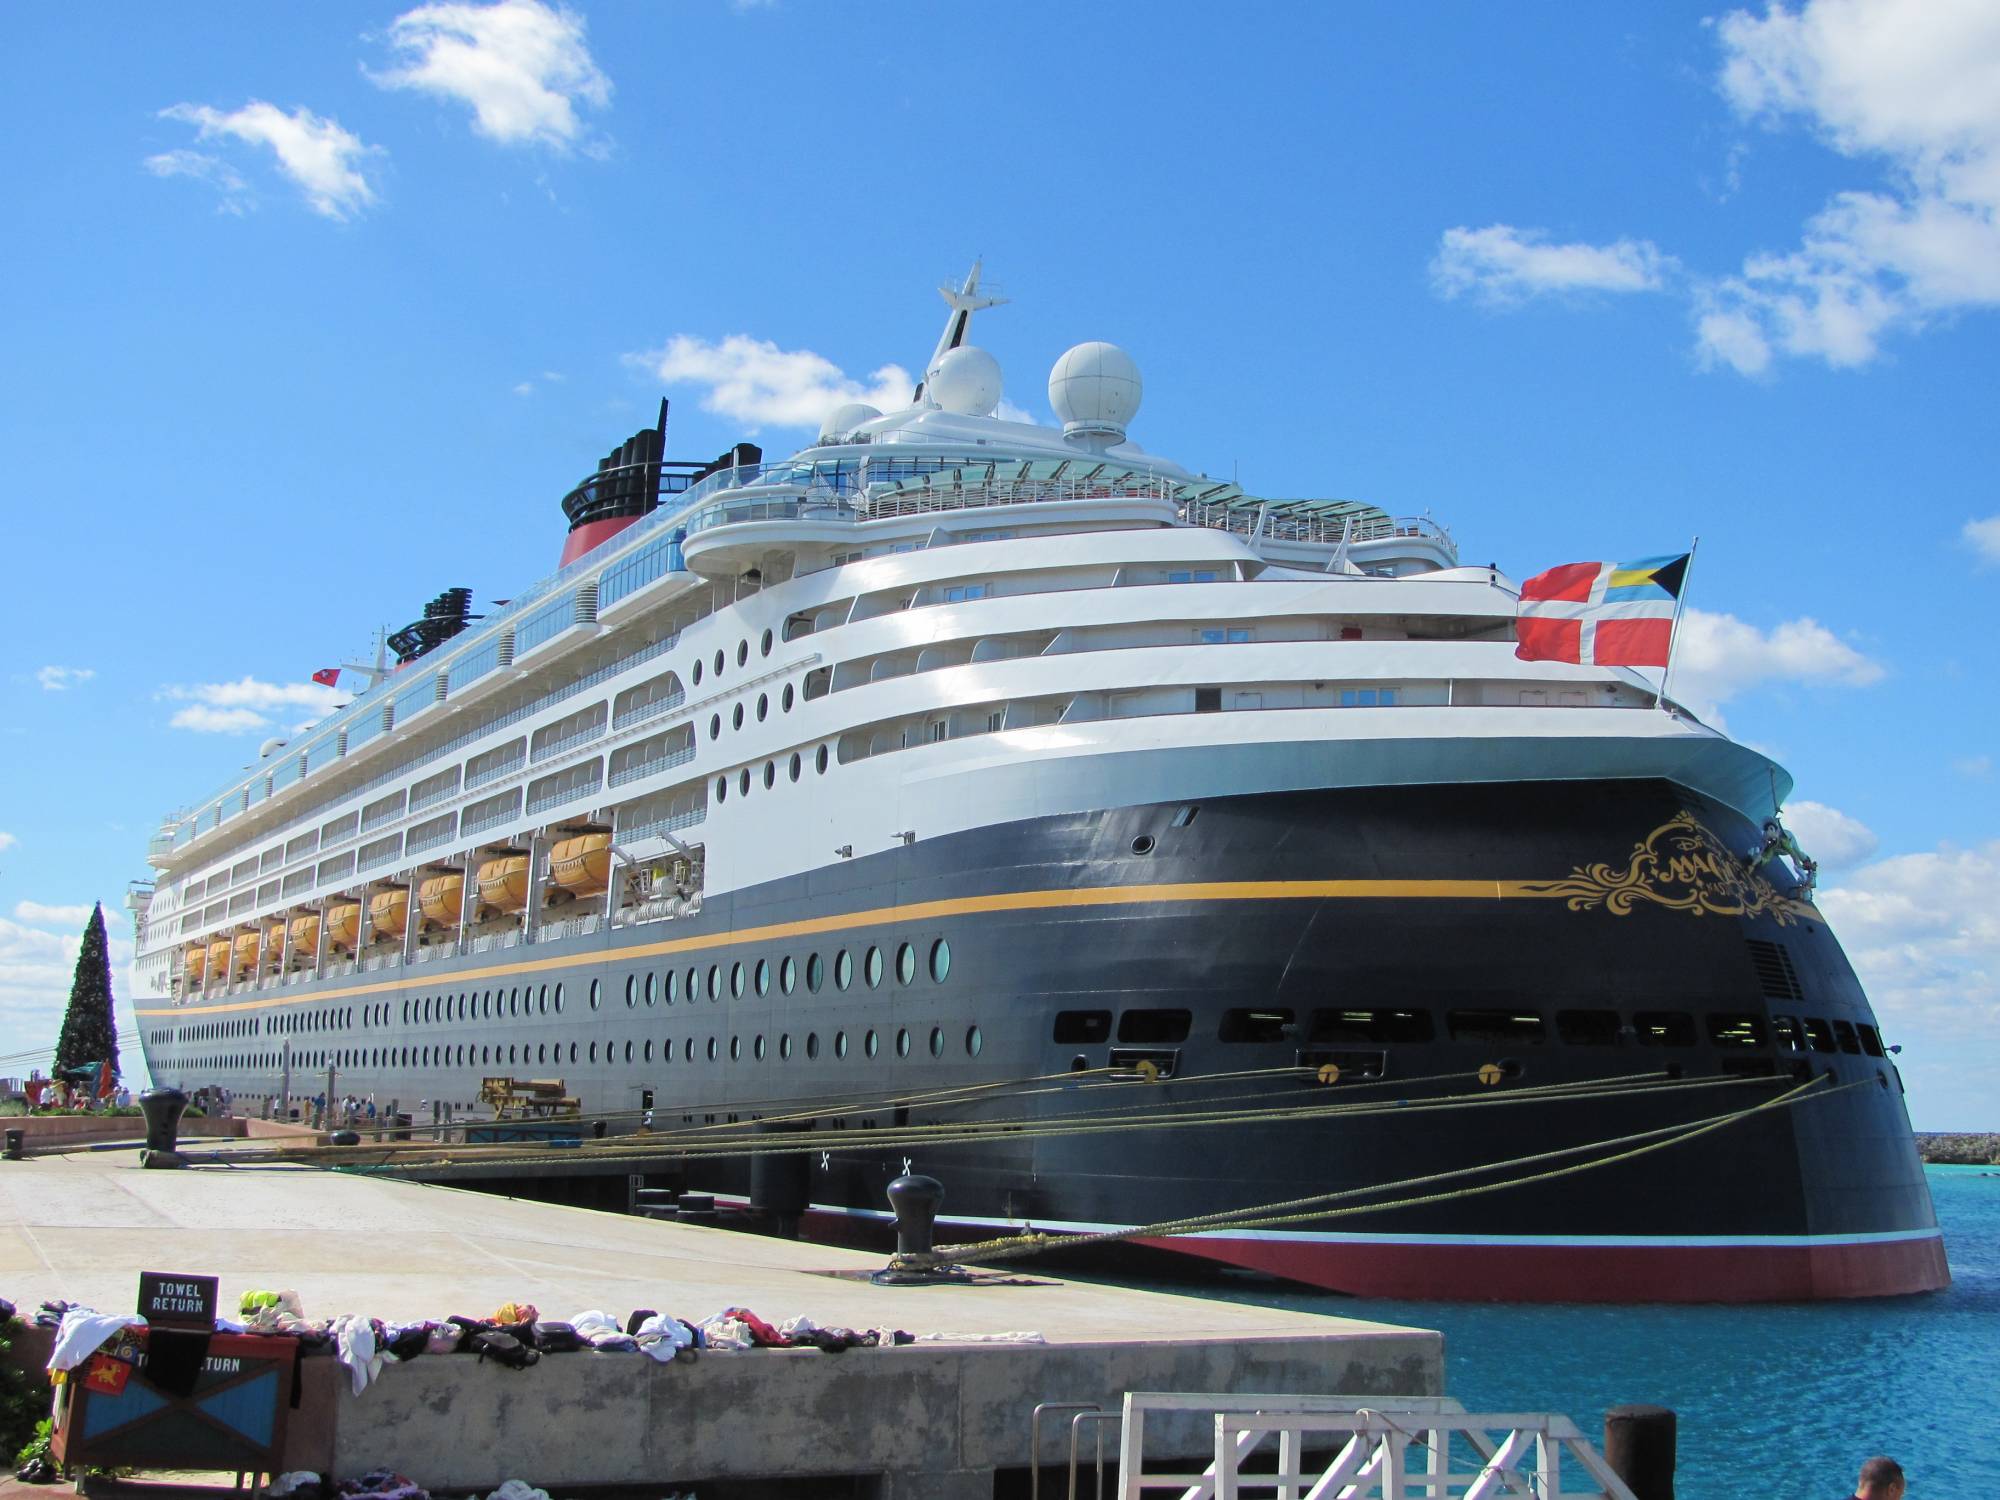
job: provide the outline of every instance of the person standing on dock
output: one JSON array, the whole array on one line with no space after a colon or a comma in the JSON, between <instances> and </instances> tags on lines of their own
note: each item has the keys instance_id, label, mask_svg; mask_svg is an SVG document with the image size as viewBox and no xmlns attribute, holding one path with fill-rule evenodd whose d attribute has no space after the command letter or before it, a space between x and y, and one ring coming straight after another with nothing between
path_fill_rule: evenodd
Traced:
<instances>
[{"instance_id":1,"label":"person standing on dock","mask_svg":"<svg viewBox=\"0 0 2000 1500\"><path fill-rule=\"evenodd\" d=\"M1854 1500L1901 1500L1905 1493L1906 1483L1903 1471L1897 1461L1885 1456L1875 1456L1865 1461L1861 1467L1854 1493Z\"/></svg>"}]
</instances>

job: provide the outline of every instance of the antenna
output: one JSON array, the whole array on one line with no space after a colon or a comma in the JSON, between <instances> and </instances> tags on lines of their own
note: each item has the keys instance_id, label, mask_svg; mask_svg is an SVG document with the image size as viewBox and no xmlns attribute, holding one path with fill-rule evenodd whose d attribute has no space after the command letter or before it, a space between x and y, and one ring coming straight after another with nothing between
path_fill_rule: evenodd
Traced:
<instances>
[{"instance_id":1,"label":"antenna","mask_svg":"<svg viewBox=\"0 0 2000 1500\"><path fill-rule=\"evenodd\" d=\"M937 289L950 310L944 329L926 368L925 378L917 388L912 402L922 402L927 385L938 364L948 352L963 345L969 328L970 317L973 312L1005 304L1009 298L979 294L978 289L982 260L976 259L962 285L955 289L948 283Z\"/></svg>"}]
</instances>

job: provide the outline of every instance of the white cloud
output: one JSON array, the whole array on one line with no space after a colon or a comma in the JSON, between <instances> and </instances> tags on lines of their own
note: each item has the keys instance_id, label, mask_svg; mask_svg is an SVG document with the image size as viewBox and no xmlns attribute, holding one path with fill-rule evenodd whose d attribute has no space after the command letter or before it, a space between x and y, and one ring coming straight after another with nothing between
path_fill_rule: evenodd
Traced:
<instances>
[{"instance_id":1,"label":"white cloud","mask_svg":"<svg viewBox=\"0 0 2000 1500\"><path fill-rule=\"evenodd\" d=\"M17 837L10 832L0 831L0 853L12 848L18 843Z\"/></svg>"},{"instance_id":2,"label":"white cloud","mask_svg":"<svg viewBox=\"0 0 2000 1500\"><path fill-rule=\"evenodd\" d=\"M1677 264L1650 242L1621 239L1606 245L1550 243L1547 231L1497 224L1476 230L1461 226L1446 230L1430 267L1434 291L1445 299L1471 293L1491 303L1515 303L1536 295L1593 292L1625 293L1660 290Z\"/></svg>"},{"instance_id":3,"label":"white cloud","mask_svg":"<svg viewBox=\"0 0 2000 1500\"><path fill-rule=\"evenodd\" d=\"M234 112L224 113L210 107L181 103L160 112L163 117L194 125L202 141L229 138L272 149L280 170L298 186L315 212L340 221L375 204L378 197L361 169L364 160L381 149L369 147L330 118L324 118L301 106L288 113L268 102L254 100ZM204 176L201 172L181 171L178 175Z\"/></svg>"},{"instance_id":4,"label":"white cloud","mask_svg":"<svg viewBox=\"0 0 2000 1500\"><path fill-rule=\"evenodd\" d=\"M678 334L660 349L626 357L666 383L689 383L707 388L700 402L705 410L731 417L754 430L760 426L815 427L838 404L862 401L886 410L908 406L916 381L903 367L891 363L875 370L864 383L853 379L826 358L807 350L782 350L773 343L738 334L713 342Z\"/></svg>"},{"instance_id":5,"label":"white cloud","mask_svg":"<svg viewBox=\"0 0 2000 1500\"><path fill-rule=\"evenodd\" d=\"M1991 775L1993 764L1992 758L1986 753L1957 759L1952 762L1954 770L1960 775L1973 779L1983 779Z\"/></svg>"},{"instance_id":6,"label":"white cloud","mask_svg":"<svg viewBox=\"0 0 2000 1500\"><path fill-rule=\"evenodd\" d=\"M2000 514L1982 519L1968 519L1961 530L1962 539L1973 548L1983 562L2000 564Z\"/></svg>"},{"instance_id":7,"label":"white cloud","mask_svg":"<svg viewBox=\"0 0 2000 1500\"><path fill-rule=\"evenodd\" d=\"M81 927L89 918L93 908L90 904L51 905L25 899L15 903L14 916L22 922L40 925L57 925Z\"/></svg>"},{"instance_id":8,"label":"white cloud","mask_svg":"<svg viewBox=\"0 0 2000 1500\"><path fill-rule=\"evenodd\" d=\"M1806 853L1826 871L1853 866L1874 854L1879 846L1878 836L1862 822L1830 806L1809 800L1796 800L1785 805L1784 819Z\"/></svg>"},{"instance_id":9,"label":"white cloud","mask_svg":"<svg viewBox=\"0 0 2000 1500\"><path fill-rule=\"evenodd\" d=\"M1722 93L1742 116L1776 126L1799 119L1843 157L1884 164L1888 181L1875 189L1841 191L1807 223L1797 251L1749 256L1741 273L1706 287L1697 305L1697 343L1703 359L1752 375L1768 370L1775 353L1817 359L1844 369L1875 359L1884 337L1962 309L2000 306L2000 112L1992 104L2000 79L2000 9L1982 0L1810 0L1797 11L1775 3L1760 16L1737 11L1720 21Z\"/></svg>"},{"instance_id":10,"label":"white cloud","mask_svg":"<svg viewBox=\"0 0 2000 1500\"><path fill-rule=\"evenodd\" d=\"M183 148L156 154L145 159L144 166L157 177L187 177L212 187L220 194L219 211L237 215L245 213L253 202L253 195L242 176L219 157Z\"/></svg>"},{"instance_id":11,"label":"white cloud","mask_svg":"<svg viewBox=\"0 0 2000 1500\"><path fill-rule=\"evenodd\" d=\"M1867 686L1883 679L1885 669L1808 616L1781 623L1765 631L1732 615L1689 608L1684 613L1676 643L1670 695L1713 723L1720 724L1719 706L1758 686L1780 682Z\"/></svg>"},{"instance_id":12,"label":"white cloud","mask_svg":"<svg viewBox=\"0 0 2000 1500\"><path fill-rule=\"evenodd\" d=\"M36 679L44 690L59 692L92 679L95 675L94 669L49 665L37 670Z\"/></svg>"},{"instance_id":13,"label":"white cloud","mask_svg":"<svg viewBox=\"0 0 2000 1500\"><path fill-rule=\"evenodd\" d=\"M526 397L533 394L536 388L532 381L524 381L512 386L512 393L520 397Z\"/></svg>"},{"instance_id":14,"label":"white cloud","mask_svg":"<svg viewBox=\"0 0 2000 1500\"><path fill-rule=\"evenodd\" d=\"M400 65L370 76L382 87L416 89L471 106L475 132L503 145L545 145L564 151L585 142L586 129L577 106L608 107L613 86L594 62L585 43L585 21L579 14L532 0L501 0L495 4L428 3L397 17L390 27L389 42L402 59Z\"/></svg>"},{"instance_id":15,"label":"white cloud","mask_svg":"<svg viewBox=\"0 0 2000 1500\"><path fill-rule=\"evenodd\" d=\"M338 689L311 683L269 683L247 676L231 682L170 686L161 690L157 697L186 704L170 717L170 726L204 733L240 733L269 728L278 709L304 706L322 717L346 699Z\"/></svg>"},{"instance_id":16,"label":"white cloud","mask_svg":"<svg viewBox=\"0 0 2000 1500\"><path fill-rule=\"evenodd\" d=\"M58 934L0 917L0 1035L13 1040L12 1052L44 1042L51 1060L74 975L81 930ZM142 1076L133 1019L127 1004L121 1000L116 1007L123 1069L128 1079ZM129 990L129 966L133 953L132 939L108 922L107 936L116 996L122 983ZM31 1064L8 1063L0 1071L25 1074Z\"/></svg>"}]
</instances>

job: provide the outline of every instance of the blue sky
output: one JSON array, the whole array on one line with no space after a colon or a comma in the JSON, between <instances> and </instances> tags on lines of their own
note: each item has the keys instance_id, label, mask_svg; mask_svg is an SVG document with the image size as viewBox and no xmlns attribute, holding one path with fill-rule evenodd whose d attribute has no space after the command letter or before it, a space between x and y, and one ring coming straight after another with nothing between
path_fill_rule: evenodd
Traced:
<instances>
[{"instance_id":1,"label":"blue sky","mask_svg":"<svg viewBox=\"0 0 2000 1500\"><path fill-rule=\"evenodd\" d=\"M1995 1127L1989 1080L2000 1061L2000 841L1990 604L1999 575L2000 11L1942 0L1788 8L1059 5L507 4L8 8L0 57L0 409L11 661L0 691L0 1054L53 1035L80 906L119 898L155 824L325 706L305 680L453 583L505 598L554 565L562 491L671 397L671 454L706 458L742 437L794 447L822 408L920 367L940 324L933 287L978 256L1013 303L978 320L1017 406L1047 421L1046 369L1073 342L1110 338L1134 354L1148 382L1135 440L1266 495L1342 495L1445 521L1467 557L1524 575L1561 560L1658 554L1701 534L1681 678L1688 695L1795 772L1794 826L1827 867L1825 903L1903 1054L1919 1125Z\"/></svg>"}]
</instances>

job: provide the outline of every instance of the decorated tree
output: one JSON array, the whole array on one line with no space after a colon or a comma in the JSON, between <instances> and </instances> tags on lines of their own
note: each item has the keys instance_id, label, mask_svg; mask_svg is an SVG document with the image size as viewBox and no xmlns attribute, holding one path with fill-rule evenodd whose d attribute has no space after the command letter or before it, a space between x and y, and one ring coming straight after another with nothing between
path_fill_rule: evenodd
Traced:
<instances>
[{"instance_id":1,"label":"decorated tree","mask_svg":"<svg viewBox=\"0 0 2000 1500\"><path fill-rule=\"evenodd\" d=\"M105 922L100 904L95 906L83 934L68 1006L58 1040L53 1073L59 1078L68 1076L66 1071L108 1060L114 1077L118 1074L118 1050Z\"/></svg>"}]
</instances>

